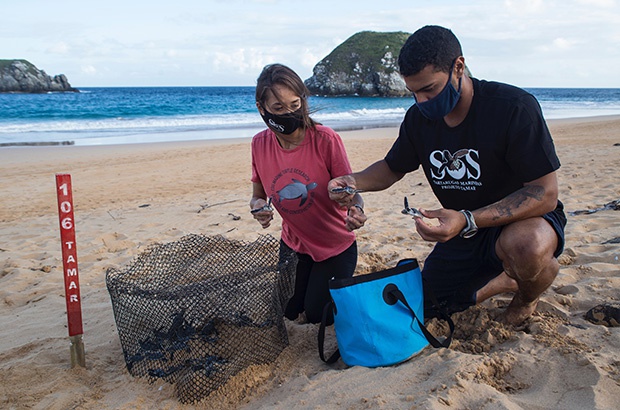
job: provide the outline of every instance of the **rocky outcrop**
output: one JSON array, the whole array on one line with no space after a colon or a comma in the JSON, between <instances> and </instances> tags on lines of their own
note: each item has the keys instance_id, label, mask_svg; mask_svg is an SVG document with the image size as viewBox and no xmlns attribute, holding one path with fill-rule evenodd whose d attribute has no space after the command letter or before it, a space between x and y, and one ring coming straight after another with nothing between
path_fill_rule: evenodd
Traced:
<instances>
[{"instance_id":1,"label":"rocky outcrop","mask_svg":"<svg viewBox=\"0 0 620 410\"><path fill-rule=\"evenodd\" d=\"M326 96L347 95L374 96L401 96L410 95L399 73L397 62L400 50L410 34L403 32L393 32L387 33L364 31L354 35L341 44L315 66L313 70L313 76L305 81L306 86L313 94Z\"/></svg>"},{"instance_id":2,"label":"rocky outcrop","mask_svg":"<svg viewBox=\"0 0 620 410\"><path fill-rule=\"evenodd\" d=\"M0 92L7 93L35 93L58 92L76 92L80 91L72 87L64 74L57 75L53 77L46 74L45 71L39 69L29 62L25 60L0 60Z\"/></svg>"}]
</instances>

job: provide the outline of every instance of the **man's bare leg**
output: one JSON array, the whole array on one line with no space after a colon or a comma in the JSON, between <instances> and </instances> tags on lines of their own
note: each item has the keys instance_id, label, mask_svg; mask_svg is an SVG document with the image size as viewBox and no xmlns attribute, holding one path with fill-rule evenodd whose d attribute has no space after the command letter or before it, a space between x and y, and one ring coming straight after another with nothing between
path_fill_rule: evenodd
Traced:
<instances>
[{"instance_id":1,"label":"man's bare leg","mask_svg":"<svg viewBox=\"0 0 620 410\"><path fill-rule=\"evenodd\" d=\"M494 278L490 281L483 287L476 292L476 303L478 304L484 301L493 296L504 293L511 292L517 292L518 288L518 285L516 281L508 276L504 271L501 274Z\"/></svg>"},{"instance_id":2,"label":"man's bare leg","mask_svg":"<svg viewBox=\"0 0 620 410\"><path fill-rule=\"evenodd\" d=\"M511 302L504 313L500 316L499 320L507 324L518 325L531 316L535 310L540 296L552 283L559 271L559 264L556 258L553 258L539 273L535 275L533 280L517 280L519 289L515 294Z\"/></svg>"},{"instance_id":3,"label":"man's bare leg","mask_svg":"<svg viewBox=\"0 0 620 410\"><path fill-rule=\"evenodd\" d=\"M516 281L517 287L515 295L506 310L498 319L506 324L517 325L529 318L536 308L540 296L551 284L559 272L559 264L553 253L557 246L557 236L554 230L544 219L537 217L514 223L504 228L496 245L497 254L503 262L506 275Z\"/></svg>"}]
</instances>

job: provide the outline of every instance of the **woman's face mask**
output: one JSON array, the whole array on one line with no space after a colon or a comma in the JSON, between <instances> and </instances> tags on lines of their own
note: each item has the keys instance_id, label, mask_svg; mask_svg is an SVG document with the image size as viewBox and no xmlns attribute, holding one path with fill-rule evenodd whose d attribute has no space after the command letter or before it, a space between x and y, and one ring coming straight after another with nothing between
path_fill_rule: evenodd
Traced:
<instances>
[{"instance_id":1,"label":"woman's face mask","mask_svg":"<svg viewBox=\"0 0 620 410\"><path fill-rule=\"evenodd\" d=\"M275 132L277 132L285 135L289 135L296 131L303 123L302 109L300 108L293 112L281 115L271 114L263 107L264 115L262 113L261 116L268 127Z\"/></svg>"},{"instance_id":2,"label":"woman's face mask","mask_svg":"<svg viewBox=\"0 0 620 410\"><path fill-rule=\"evenodd\" d=\"M454 65L450 70L449 77L446 85L438 95L424 102L418 103L416 99L416 104L423 116L430 120L438 120L446 116L454 109L460 98L461 92L462 76L459 80L458 91L454 88L451 82L451 78Z\"/></svg>"}]
</instances>

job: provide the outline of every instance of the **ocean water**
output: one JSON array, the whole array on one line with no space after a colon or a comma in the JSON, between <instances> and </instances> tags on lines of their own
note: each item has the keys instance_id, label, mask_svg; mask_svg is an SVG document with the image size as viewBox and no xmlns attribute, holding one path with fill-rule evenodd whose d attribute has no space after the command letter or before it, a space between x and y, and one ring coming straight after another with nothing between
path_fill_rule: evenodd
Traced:
<instances>
[{"instance_id":1,"label":"ocean water","mask_svg":"<svg viewBox=\"0 0 620 410\"><path fill-rule=\"evenodd\" d=\"M0 94L0 146L31 144L59 144L92 145L250 137L265 127L254 105L254 87L119 87L115 88L82 88L80 93L18 94ZM398 125L407 110L414 102L412 98L351 97L313 97L309 101L316 120L339 131L345 130ZM538 98L546 118L550 119L620 114L620 89L587 89L533 88L528 90Z\"/></svg>"}]
</instances>

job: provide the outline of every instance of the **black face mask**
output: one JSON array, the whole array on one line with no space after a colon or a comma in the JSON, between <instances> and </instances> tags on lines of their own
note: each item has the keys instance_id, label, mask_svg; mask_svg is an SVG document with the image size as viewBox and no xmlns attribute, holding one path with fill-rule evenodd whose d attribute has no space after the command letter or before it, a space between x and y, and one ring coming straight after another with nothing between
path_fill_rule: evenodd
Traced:
<instances>
[{"instance_id":1,"label":"black face mask","mask_svg":"<svg viewBox=\"0 0 620 410\"><path fill-rule=\"evenodd\" d=\"M293 112L281 115L271 114L263 107L265 114L261 114L261 116L268 127L275 132L277 132L285 135L289 135L296 131L303 123L302 109L300 108Z\"/></svg>"},{"instance_id":2,"label":"black face mask","mask_svg":"<svg viewBox=\"0 0 620 410\"><path fill-rule=\"evenodd\" d=\"M452 72L453 74L454 62L450 69L448 81L440 93L431 99L421 103L415 102L423 116L430 120L440 120L451 112L456 106L460 98L461 94L462 76L459 80L458 90L454 88L451 82Z\"/></svg>"}]
</instances>

